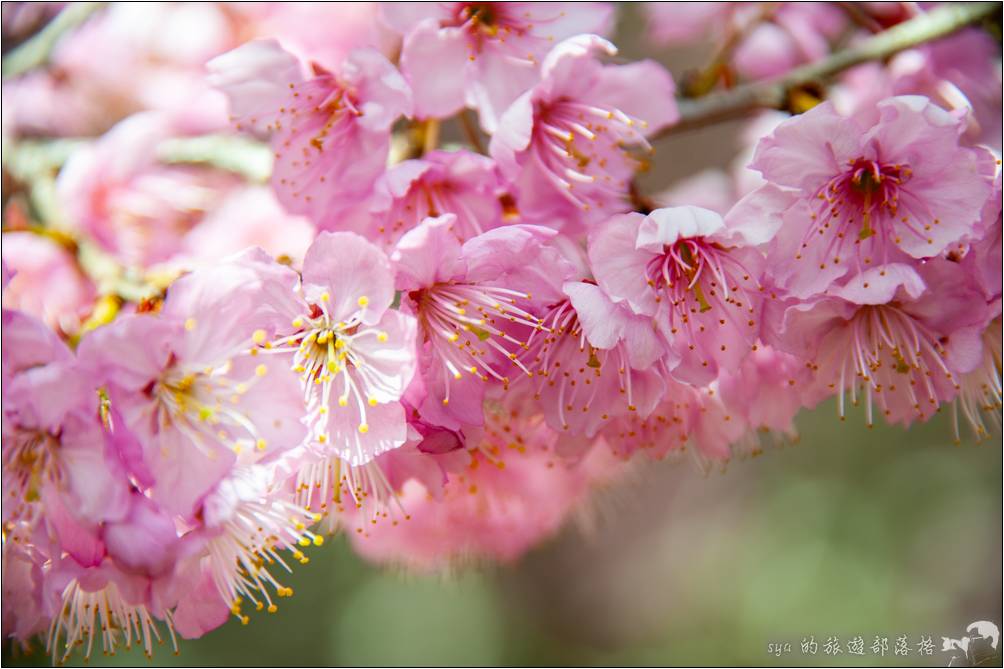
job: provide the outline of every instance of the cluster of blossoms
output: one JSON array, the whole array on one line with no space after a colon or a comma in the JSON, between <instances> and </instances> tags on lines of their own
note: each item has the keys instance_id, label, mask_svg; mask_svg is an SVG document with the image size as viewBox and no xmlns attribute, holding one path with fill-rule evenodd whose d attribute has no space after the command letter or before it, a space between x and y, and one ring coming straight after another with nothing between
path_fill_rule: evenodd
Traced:
<instances>
[{"instance_id":1,"label":"cluster of blossoms","mask_svg":"<svg viewBox=\"0 0 1004 669\"><path fill-rule=\"evenodd\" d=\"M702 173L640 205L634 178L653 158L650 140L679 120L675 80L654 60L620 63L609 40L615 7L600 3L408 3L387 5L250 8L208 5L110 6L58 44L49 68L5 81L4 138L101 134L73 151L52 185L60 220L41 236L15 198L5 207L3 345L3 635L24 642L41 633L56 661L83 645L85 653L199 636L234 617L244 624L292 594L283 577L332 531L346 531L358 551L371 560L433 570L461 559L513 560L557 530L594 490L648 459L687 453L705 468L761 449L764 439L794 437L794 415L834 396L842 419L850 403L872 420L909 425L947 407L979 439L1000 425L1001 402L1001 203L999 71L975 28L896 57L913 60L913 69L865 65L844 75L831 98L799 115L755 118L736 170ZM750 6L651 7L652 39L672 41L720 29L739 30L734 53L716 63L715 77L758 79L826 55L836 36L860 30L836 5ZM211 134L268 146L270 183L257 185L225 165L169 152ZM471 132L471 146L435 148L438 124L459 114ZM856 11L882 27L907 19L914 9L874 4ZM108 276L85 271L82 248L115 266ZM180 53L169 37L193 30ZM145 289L135 300L122 286Z\"/></svg>"}]
</instances>

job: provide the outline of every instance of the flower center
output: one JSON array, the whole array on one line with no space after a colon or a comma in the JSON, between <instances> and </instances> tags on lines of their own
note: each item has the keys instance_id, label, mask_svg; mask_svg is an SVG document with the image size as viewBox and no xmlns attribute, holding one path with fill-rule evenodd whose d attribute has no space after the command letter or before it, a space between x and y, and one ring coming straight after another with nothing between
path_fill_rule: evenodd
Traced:
<instances>
[{"instance_id":1,"label":"flower center","mask_svg":"<svg viewBox=\"0 0 1004 669\"><path fill-rule=\"evenodd\" d=\"M534 132L533 151L544 173L564 197L578 207L586 210L612 200L622 200L627 190L628 180L643 163L624 147L635 144L650 153L653 149L639 129L647 129L647 122L634 118L615 108L606 108L564 99L541 111Z\"/></svg>"},{"instance_id":2,"label":"flower center","mask_svg":"<svg viewBox=\"0 0 1004 669\"><path fill-rule=\"evenodd\" d=\"M524 358L539 380L536 385L535 399L540 400L547 394L547 401L554 401L562 428L568 431L573 414L588 414L594 401L599 396L601 406L610 406L609 398L600 394L611 390L623 397L628 411L636 411L632 386L632 378L624 345L620 344L609 350L597 349L589 344L577 315L568 299L552 306L544 319L545 327L542 335L531 337L528 350ZM608 376L613 374L616 369L617 386L604 382L604 370ZM605 421L611 416L604 412L600 417Z\"/></svg>"},{"instance_id":3,"label":"flower center","mask_svg":"<svg viewBox=\"0 0 1004 669\"><path fill-rule=\"evenodd\" d=\"M4 485L11 502L18 509L13 515L17 517L29 514L29 509L25 506L39 500L41 489L47 484L60 485L63 479L63 469L58 459L59 437L40 430L18 429L9 444L5 443L3 457L4 475Z\"/></svg>"},{"instance_id":4,"label":"flower center","mask_svg":"<svg viewBox=\"0 0 1004 669\"><path fill-rule=\"evenodd\" d=\"M532 298L529 294L507 288L459 283L439 283L429 288L414 291L408 295L417 305L418 321L437 359L446 372L446 395L443 399L444 406L450 402L450 379L461 380L466 372L485 381L495 378L507 386L510 379L496 369L493 362L498 354L514 363L526 374L530 374L519 359L515 349L526 349L526 343L502 327L509 322L539 330L542 321L517 305L519 300Z\"/></svg>"},{"instance_id":5,"label":"flower center","mask_svg":"<svg viewBox=\"0 0 1004 669\"><path fill-rule=\"evenodd\" d=\"M470 51L469 58L474 61L488 42L499 44L504 42L506 38L513 36L523 36L528 32L529 26L509 15L504 6L490 2L482 3L463 3L458 7L454 16L446 25L463 28L467 34Z\"/></svg>"},{"instance_id":6,"label":"flower center","mask_svg":"<svg viewBox=\"0 0 1004 669\"><path fill-rule=\"evenodd\" d=\"M734 310L725 309L726 304L741 310L745 306L752 312L752 300L746 298L743 284L751 280L750 274L743 265L724 249L716 244L693 238L680 240L671 245L664 246L664 254L650 259L646 271L648 284L657 291L656 300L668 299L671 306L670 315L674 335L679 327L690 327L693 315L715 312L721 319L735 319ZM745 325L752 327L754 321L750 321Z\"/></svg>"},{"instance_id":7,"label":"flower center","mask_svg":"<svg viewBox=\"0 0 1004 669\"><path fill-rule=\"evenodd\" d=\"M429 180L423 179L414 183L407 193L401 198L395 200L386 215L385 221L376 228L388 246L395 244L404 232L415 227L425 219L452 212L456 217L456 221L451 229L458 239L462 242L483 232L479 217L464 200L463 194L458 193L454 183L447 180Z\"/></svg>"},{"instance_id":8,"label":"flower center","mask_svg":"<svg viewBox=\"0 0 1004 669\"><path fill-rule=\"evenodd\" d=\"M913 172L908 165L882 163L872 159L858 158L849 161L847 170L831 179L815 193L815 202L810 215L811 223L802 242L802 250L821 237L827 240L820 269L825 269L828 260L838 265L848 250L855 250L864 265L871 265L873 244L862 245L872 238L883 247L887 241L898 245L902 240L890 224L899 217L897 225L922 238L927 239L926 229L911 219L908 212L900 212L900 188L910 180ZM802 258L800 252L795 259Z\"/></svg>"},{"instance_id":9,"label":"flower center","mask_svg":"<svg viewBox=\"0 0 1004 669\"><path fill-rule=\"evenodd\" d=\"M362 324L360 312L356 312L348 321L334 321L328 311L329 293L322 293L320 305L312 305L310 314L299 316L292 322L295 333L266 343L266 348L274 352L293 352L293 371L299 374L308 406L308 421L314 424L322 424L333 398L341 408L354 404L358 409L360 420L357 430L364 434L369 431L366 415L367 406L375 406L379 403L378 396L386 385L368 363L366 356L360 350L360 341L373 339L384 343L389 339L386 332ZM329 439L325 430L316 437L323 444ZM368 305L368 298L364 296L358 299L360 309Z\"/></svg>"},{"instance_id":10,"label":"flower center","mask_svg":"<svg viewBox=\"0 0 1004 669\"><path fill-rule=\"evenodd\" d=\"M155 416L161 429L172 427L178 429L207 454L211 453L213 445L220 444L238 453L247 448L265 449L267 445L252 419L240 408L242 398L254 384L267 374L267 367L262 364L257 365L251 378L239 383L231 378L232 363L228 361L216 367L195 371L182 369L172 363L159 380L150 385L147 392L156 401Z\"/></svg>"}]
</instances>

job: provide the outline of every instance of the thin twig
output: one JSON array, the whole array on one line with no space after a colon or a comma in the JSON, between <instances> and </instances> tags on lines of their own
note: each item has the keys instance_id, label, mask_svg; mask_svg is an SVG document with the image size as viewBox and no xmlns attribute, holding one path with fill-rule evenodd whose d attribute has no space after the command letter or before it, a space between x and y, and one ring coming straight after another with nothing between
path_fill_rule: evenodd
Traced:
<instances>
[{"instance_id":1,"label":"thin twig","mask_svg":"<svg viewBox=\"0 0 1004 669\"><path fill-rule=\"evenodd\" d=\"M459 115L460 124L468 142L475 151L483 155L487 154L480 137L479 131L473 120L471 111L467 109L463 109Z\"/></svg>"},{"instance_id":2,"label":"thin twig","mask_svg":"<svg viewBox=\"0 0 1004 669\"><path fill-rule=\"evenodd\" d=\"M85 2L71 4L66 7L41 30L28 40L2 58L2 76L7 77L16 76L47 63L55 46L63 36L83 23L96 11L104 6L104 2Z\"/></svg>"},{"instance_id":3,"label":"thin twig","mask_svg":"<svg viewBox=\"0 0 1004 669\"><path fill-rule=\"evenodd\" d=\"M968 2L945 4L869 38L854 46L835 53L824 59L798 68L778 78L742 85L729 91L706 96L700 99L680 101L680 121L656 134L657 138L741 116L753 110L767 108L784 109L792 91L832 76L861 63L885 59L901 51L948 35L1001 11L1001 2Z\"/></svg>"},{"instance_id":4,"label":"thin twig","mask_svg":"<svg viewBox=\"0 0 1004 669\"><path fill-rule=\"evenodd\" d=\"M436 149L439 145L440 125L439 121L435 119L429 119L426 123L423 139L422 148L422 156Z\"/></svg>"}]
</instances>

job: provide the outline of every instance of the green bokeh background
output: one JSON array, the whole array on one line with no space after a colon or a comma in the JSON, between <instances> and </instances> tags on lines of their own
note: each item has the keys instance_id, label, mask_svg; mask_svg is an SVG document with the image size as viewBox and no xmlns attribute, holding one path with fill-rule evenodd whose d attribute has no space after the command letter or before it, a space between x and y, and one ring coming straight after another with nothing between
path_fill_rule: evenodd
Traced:
<instances>
[{"instance_id":1,"label":"green bokeh background","mask_svg":"<svg viewBox=\"0 0 1004 669\"><path fill-rule=\"evenodd\" d=\"M939 637L960 637L971 620L1001 621L1002 466L999 440L953 446L947 415L907 431L881 426L866 430L860 414L840 423L830 402L799 417L800 443L768 449L763 455L706 475L688 461L644 463L614 487L601 491L587 516L510 567L471 566L446 575L420 575L361 562L344 539L329 541L286 581L296 592L275 615L256 614L248 627L233 622L199 640L184 642L178 658L164 645L155 656L153 665L456 665L835 664L947 665ZM860 633L867 643L864 658L823 656L822 645L831 634L845 642ZM892 657L893 637L906 633L914 645L924 633L936 641L934 656ZM92 667L148 664L140 653L91 658ZM28 657L4 657L4 664L45 666L49 661L40 651ZM869 650L875 635L889 637L890 655L880 659ZM800 640L814 634L820 650L815 657L801 655ZM769 642L791 642L793 652L776 657L767 653Z\"/></svg>"}]
</instances>

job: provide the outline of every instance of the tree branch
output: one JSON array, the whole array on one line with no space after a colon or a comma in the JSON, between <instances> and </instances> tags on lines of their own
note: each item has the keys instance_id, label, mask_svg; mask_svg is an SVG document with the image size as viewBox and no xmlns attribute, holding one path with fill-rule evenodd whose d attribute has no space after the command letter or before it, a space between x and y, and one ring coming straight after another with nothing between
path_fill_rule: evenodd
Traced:
<instances>
[{"instance_id":1,"label":"tree branch","mask_svg":"<svg viewBox=\"0 0 1004 669\"><path fill-rule=\"evenodd\" d=\"M82 24L96 11L104 6L104 2L83 2L68 5L35 35L2 58L2 76L9 77L19 75L47 63L54 47L62 37Z\"/></svg>"},{"instance_id":2,"label":"tree branch","mask_svg":"<svg viewBox=\"0 0 1004 669\"><path fill-rule=\"evenodd\" d=\"M967 2L963 3L948 3L875 35L847 49L834 53L822 60L799 67L778 78L746 84L727 91L692 100L680 100L680 122L657 133L657 138L741 116L753 110L766 108L781 109L786 107L791 92L832 76L861 63L884 59L904 50L948 35L1001 11L1001 2Z\"/></svg>"}]
</instances>

